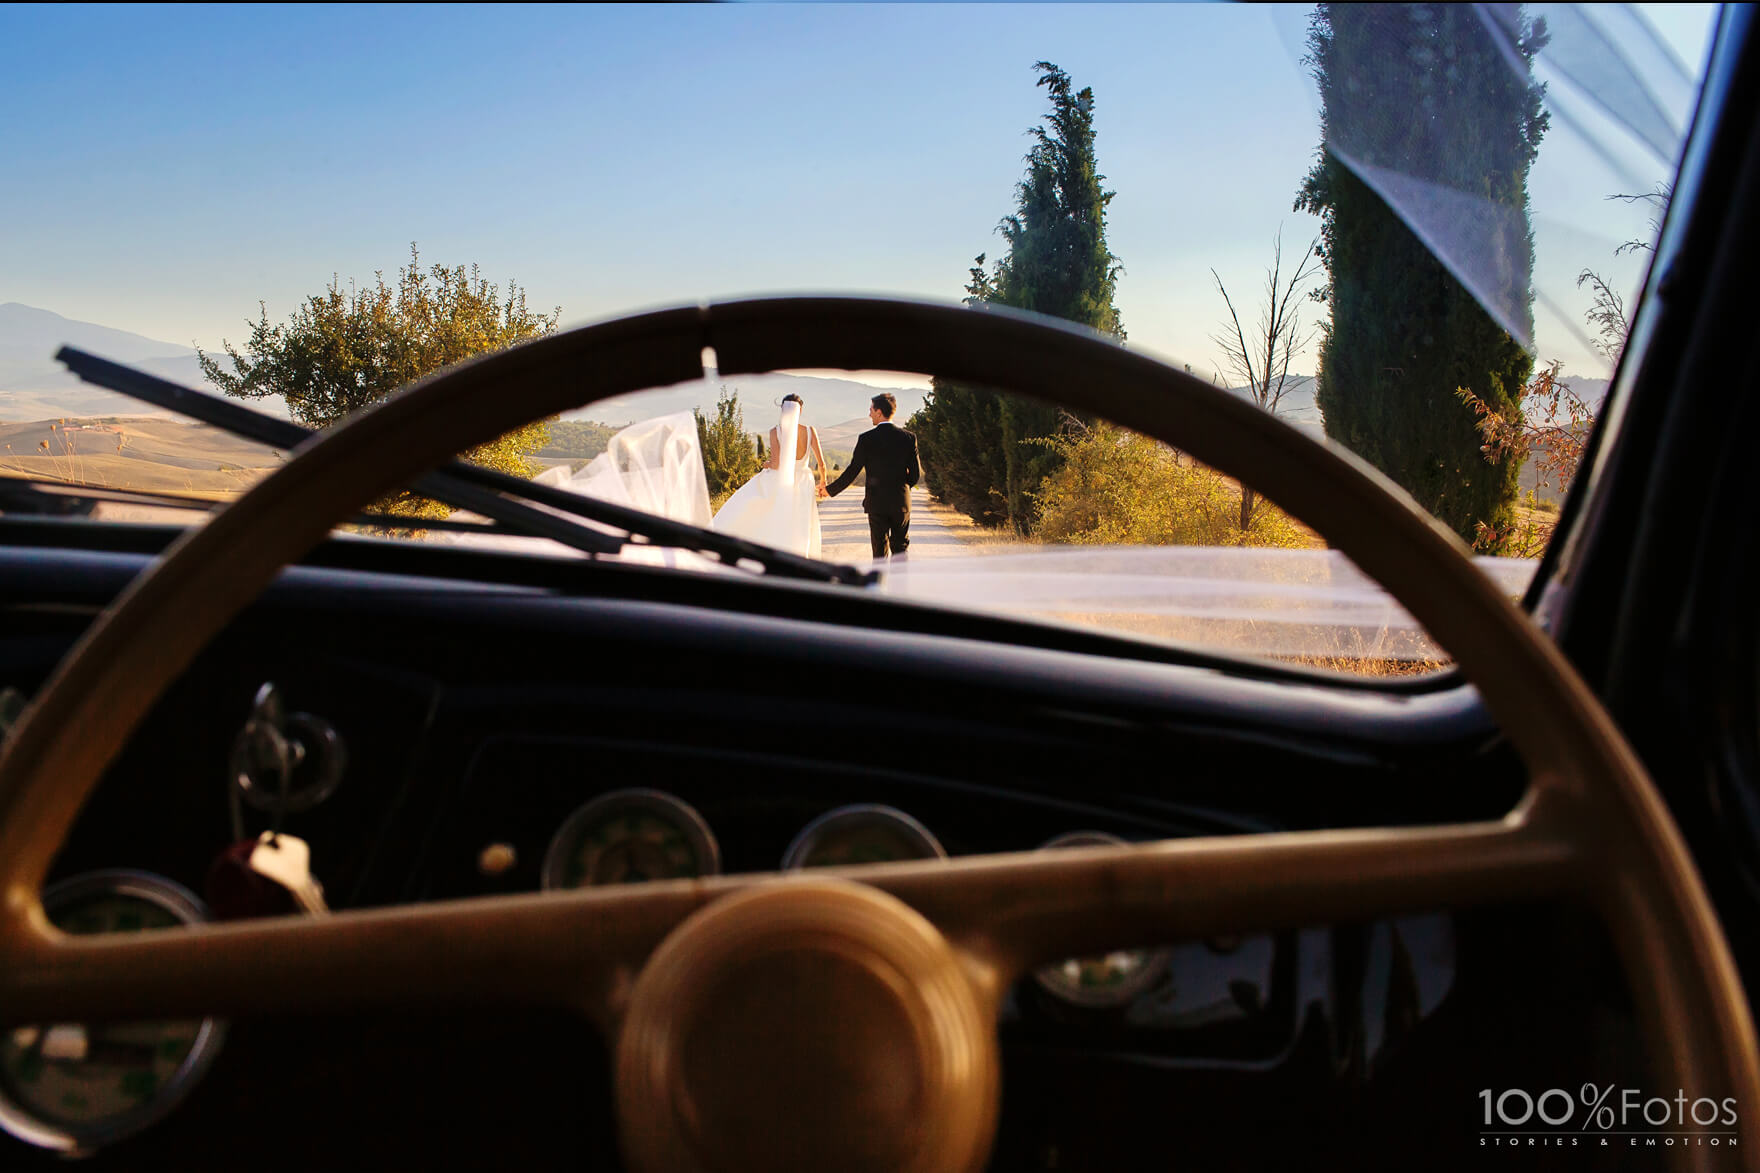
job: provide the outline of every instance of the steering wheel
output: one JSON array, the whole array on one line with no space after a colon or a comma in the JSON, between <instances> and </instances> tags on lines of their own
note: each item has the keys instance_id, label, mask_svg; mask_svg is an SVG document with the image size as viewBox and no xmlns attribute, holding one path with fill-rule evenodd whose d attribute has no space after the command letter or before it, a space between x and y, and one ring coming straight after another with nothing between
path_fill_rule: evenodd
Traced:
<instances>
[{"instance_id":1,"label":"steering wheel","mask_svg":"<svg viewBox=\"0 0 1760 1173\"><path fill-rule=\"evenodd\" d=\"M1626 970L1660 1088L1738 1102L1744 1153L1755 1152L1760 1070L1749 1004L1714 912L1671 815L1615 726L1549 640L1464 557L1464 547L1368 465L1197 379L1089 332L1029 315L892 300L784 297L651 312L559 334L439 372L298 449L284 466L170 548L89 628L15 727L0 763L0 1009L9 1023L246 1014L375 1004L533 1002L575 1006L614 1036L620 1140L635 1170L879 1169L951 1173L982 1168L992 1143L1000 1092L994 1014L1011 982L1039 964L1120 947L1500 901L1586 900L1609 926ZM407 483L454 453L542 417L619 394L701 378L706 347L724 376L798 367L919 371L1065 402L1173 445L1283 503L1385 586L1457 659L1529 769L1526 797L1501 821L1445 826L1269 834L882 865L806 877L740 876L449 902L98 937L64 935L47 921L39 895L46 872L94 785L158 697L223 625L361 504ZM1671 1148L1677 1165L1708 1168L1710 1148Z\"/></svg>"}]
</instances>

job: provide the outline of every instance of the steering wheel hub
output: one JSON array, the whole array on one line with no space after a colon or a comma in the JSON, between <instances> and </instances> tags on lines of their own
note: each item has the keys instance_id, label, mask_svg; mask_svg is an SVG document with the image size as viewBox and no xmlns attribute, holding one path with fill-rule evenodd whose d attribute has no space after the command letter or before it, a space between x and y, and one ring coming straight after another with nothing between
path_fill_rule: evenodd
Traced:
<instances>
[{"instance_id":1,"label":"steering wheel hub","mask_svg":"<svg viewBox=\"0 0 1760 1173\"><path fill-rule=\"evenodd\" d=\"M928 921L889 894L843 881L792 877L716 902L681 924L650 960L634 990L618 1048L617 1081L624 1150L633 1168L657 1170L810 1169L957 1171L982 1167L993 1128L999 1082L991 1012L948 943Z\"/></svg>"}]
</instances>

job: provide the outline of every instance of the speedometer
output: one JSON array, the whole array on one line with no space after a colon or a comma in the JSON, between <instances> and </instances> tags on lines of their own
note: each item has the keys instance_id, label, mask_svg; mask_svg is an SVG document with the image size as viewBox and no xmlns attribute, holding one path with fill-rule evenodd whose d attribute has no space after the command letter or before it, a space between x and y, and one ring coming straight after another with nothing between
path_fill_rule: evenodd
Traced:
<instances>
[{"instance_id":1,"label":"speedometer","mask_svg":"<svg viewBox=\"0 0 1760 1173\"><path fill-rule=\"evenodd\" d=\"M1083 1007L1104 1008L1123 1006L1155 986L1167 969L1170 953L1164 949L1151 950L1122 950L1095 956L1066 959L1035 971L1034 979L1046 991L1067 1002ZM1094 846L1124 846L1126 841L1113 835L1096 831L1078 831L1059 836L1042 845L1042 849Z\"/></svg>"},{"instance_id":2,"label":"speedometer","mask_svg":"<svg viewBox=\"0 0 1760 1173\"><path fill-rule=\"evenodd\" d=\"M604 794L580 807L564 822L553 837L543 862L542 883L545 889L564 889L716 875L720 866L719 848L706 822L691 806L670 795L650 789L631 789Z\"/></svg>"},{"instance_id":3,"label":"speedometer","mask_svg":"<svg viewBox=\"0 0 1760 1173\"><path fill-rule=\"evenodd\" d=\"M85 1154L139 1131L162 1118L188 1094L218 1052L225 1031L222 1022L212 1019L141 1023L66 1023L19 1026L0 1035L0 1127L29 1143L73 1155ZM134 871L105 871L86 874L48 887L43 892L43 907L51 922L65 932L78 935L163 930L208 919L202 905L191 893L168 880Z\"/></svg>"},{"instance_id":4,"label":"speedometer","mask_svg":"<svg viewBox=\"0 0 1760 1173\"><path fill-rule=\"evenodd\" d=\"M853 865L946 857L946 851L932 833L919 821L893 807L867 804L842 807L821 816L803 829L785 852L783 869Z\"/></svg>"}]
</instances>

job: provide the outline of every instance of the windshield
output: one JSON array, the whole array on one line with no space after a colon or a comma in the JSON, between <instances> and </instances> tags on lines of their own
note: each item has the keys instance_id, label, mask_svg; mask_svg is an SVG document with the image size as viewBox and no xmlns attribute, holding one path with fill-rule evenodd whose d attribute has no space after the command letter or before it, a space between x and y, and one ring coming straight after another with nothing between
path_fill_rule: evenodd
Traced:
<instances>
[{"instance_id":1,"label":"windshield","mask_svg":"<svg viewBox=\"0 0 1760 1173\"><path fill-rule=\"evenodd\" d=\"M1715 19L1713 6L729 6L678 9L5 9L0 51L21 117L0 128L5 263L0 298L0 513L74 513L93 522L182 521L237 494L284 462L285 452L79 382L51 357L67 344L316 430L332 426L420 376L471 356L640 308L773 292L862 292L1006 306L1073 321L1165 361L1368 459L1463 540L1513 597L1524 593L1609 389L1664 214ZM584 407L459 454L463 460L554 489L827 561L875 569L874 592L1358 672L1421 673L1449 656L1300 520L1301 502L1274 502L1175 451L1090 416L922 372L800 371L722 379L710 368L701 381ZM643 559L725 574L729 560L689 548L601 553L477 527L485 517L412 486L348 528L366 538ZM86 498L16 492L19 483L91 489Z\"/></svg>"}]
</instances>

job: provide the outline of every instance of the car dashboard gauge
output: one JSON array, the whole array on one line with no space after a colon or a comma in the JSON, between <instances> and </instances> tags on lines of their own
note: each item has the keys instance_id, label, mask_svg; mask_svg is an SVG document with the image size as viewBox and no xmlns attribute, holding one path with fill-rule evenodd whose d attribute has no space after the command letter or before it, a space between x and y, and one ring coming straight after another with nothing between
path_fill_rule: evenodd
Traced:
<instances>
[{"instance_id":1,"label":"car dashboard gauge","mask_svg":"<svg viewBox=\"0 0 1760 1173\"><path fill-rule=\"evenodd\" d=\"M553 836L542 866L542 884L545 889L567 889L661 880L697 878L720 872L720 849L706 822L694 808L665 792L648 789L627 789L601 795L572 812Z\"/></svg>"},{"instance_id":2,"label":"car dashboard gauge","mask_svg":"<svg viewBox=\"0 0 1760 1173\"><path fill-rule=\"evenodd\" d=\"M815 867L844 866L948 857L945 850L935 836L919 821L890 806L866 804L840 807L810 822L796 837L786 851L781 865L786 870Z\"/></svg>"},{"instance_id":3,"label":"car dashboard gauge","mask_svg":"<svg viewBox=\"0 0 1760 1173\"><path fill-rule=\"evenodd\" d=\"M217 1055L226 1030L221 1020L198 1020L89 1024L65 1023L18 1026L0 1035L0 1127L25 1142L72 1156L85 1155L160 1121L189 1094ZM49 886L43 893L43 907L50 921L64 932L77 935L161 930L208 920L205 908L194 895L171 881L143 872L115 870L87 873Z\"/></svg>"},{"instance_id":4,"label":"car dashboard gauge","mask_svg":"<svg viewBox=\"0 0 1760 1173\"><path fill-rule=\"evenodd\" d=\"M1066 959L1041 968L1033 976L1038 985L1053 996L1077 1006L1095 1008L1114 1008L1127 1005L1155 986L1167 969L1170 953L1165 949L1121 950L1097 956ZM1116 836L1096 831L1077 831L1056 837L1042 845L1041 850L1089 846L1124 846L1126 841Z\"/></svg>"}]
</instances>

